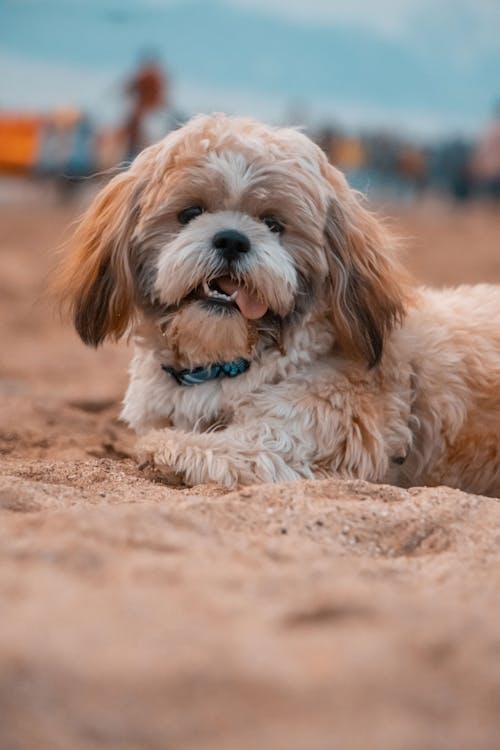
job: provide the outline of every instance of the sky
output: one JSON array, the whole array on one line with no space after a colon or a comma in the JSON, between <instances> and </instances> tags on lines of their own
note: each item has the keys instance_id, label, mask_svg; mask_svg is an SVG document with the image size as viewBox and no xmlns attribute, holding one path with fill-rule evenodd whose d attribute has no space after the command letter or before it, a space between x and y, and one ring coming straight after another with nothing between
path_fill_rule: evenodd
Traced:
<instances>
[{"instance_id":1,"label":"sky","mask_svg":"<svg viewBox=\"0 0 500 750\"><path fill-rule=\"evenodd\" d=\"M103 0L0 0L0 108L44 110L68 104L84 108L101 123L118 121L123 109L122 84L142 50L156 49L171 72L176 110L185 114L213 110L249 114L274 122L292 121L297 124L318 125L333 122L348 129L365 130L377 127L404 131L413 136L475 133L484 125L500 95L500 0L344 0Z\"/></svg>"}]
</instances>

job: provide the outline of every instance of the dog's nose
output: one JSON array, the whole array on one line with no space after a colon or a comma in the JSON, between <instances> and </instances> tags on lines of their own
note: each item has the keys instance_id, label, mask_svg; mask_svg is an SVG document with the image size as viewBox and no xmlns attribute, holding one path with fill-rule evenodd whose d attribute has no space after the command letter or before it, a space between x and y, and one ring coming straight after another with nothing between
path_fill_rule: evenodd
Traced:
<instances>
[{"instance_id":1,"label":"dog's nose","mask_svg":"<svg viewBox=\"0 0 500 750\"><path fill-rule=\"evenodd\" d=\"M212 242L213 247L227 260L235 260L240 254L247 253L250 249L250 242L247 236L237 230L229 229L217 232L214 236Z\"/></svg>"}]
</instances>

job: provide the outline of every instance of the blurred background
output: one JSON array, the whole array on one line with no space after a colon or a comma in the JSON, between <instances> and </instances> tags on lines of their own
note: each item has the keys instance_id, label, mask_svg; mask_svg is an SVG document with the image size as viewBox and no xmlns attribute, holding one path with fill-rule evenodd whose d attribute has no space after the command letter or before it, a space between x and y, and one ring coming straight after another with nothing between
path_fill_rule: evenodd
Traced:
<instances>
[{"instance_id":1,"label":"blurred background","mask_svg":"<svg viewBox=\"0 0 500 750\"><path fill-rule=\"evenodd\" d=\"M500 0L309 0L0 0L0 335L6 343L0 355L0 387L57 388L57 394L81 389L118 399L124 389L129 352L124 345L87 352L69 326L61 326L44 294L57 253L85 206L116 169L124 168L139 150L202 110L251 115L272 123L300 125L347 175L352 185L366 192L371 203L392 220L399 235L406 239L405 262L420 281L436 285L500 280Z\"/></svg>"},{"instance_id":2,"label":"blurred background","mask_svg":"<svg viewBox=\"0 0 500 750\"><path fill-rule=\"evenodd\" d=\"M56 179L63 198L71 195L81 179L129 160L143 147L202 110L250 114L270 122L303 126L359 189L397 201L408 201L430 194L462 201L480 197L492 199L500 197L500 1L492 0L381 0L377 4L361 0L192 0L2 0L0 14L0 174ZM2 193L12 188L12 183L2 181Z\"/></svg>"}]
</instances>

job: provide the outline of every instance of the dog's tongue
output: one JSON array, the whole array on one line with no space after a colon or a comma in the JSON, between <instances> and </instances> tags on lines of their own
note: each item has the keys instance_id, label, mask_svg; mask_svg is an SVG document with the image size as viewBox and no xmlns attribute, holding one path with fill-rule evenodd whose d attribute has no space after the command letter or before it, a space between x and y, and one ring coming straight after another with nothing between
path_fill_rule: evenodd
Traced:
<instances>
[{"instance_id":1,"label":"dog's tongue","mask_svg":"<svg viewBox=\"0 0 500 750\"><path fill-rule=\"evenodd\" d=\"M224 293L229 296L238 291L234 302L239 308L244 317L251 320L258 319L264 316L268 308L257 296L252 294L242 286L228 277L217 278L217 284Z\"/></svg>"}]
</instances>

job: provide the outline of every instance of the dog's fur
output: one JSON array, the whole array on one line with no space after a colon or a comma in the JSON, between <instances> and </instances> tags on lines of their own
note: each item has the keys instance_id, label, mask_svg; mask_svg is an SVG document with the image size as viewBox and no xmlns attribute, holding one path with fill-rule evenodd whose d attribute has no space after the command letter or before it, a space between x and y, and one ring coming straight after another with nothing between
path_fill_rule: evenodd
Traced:
<instances>
[{"instance_id":1,"label":"dog's fur","mask_svg":"<svg viewBox=\"0 0 500 750\"><path fill-rule=\"evenodd\" d=\"M122 416L140 435L139 457L168 479L190 484L212 482L228 485L334 476L408 485L442 483L483 494L500 494L500 288L488 285L439 291L413 287L397 264L395 242L380 220L367 211L341 174L306 136L292 129L270 128L252 120L216 115L198 117L141 153L127 170L110 181L85 214L57 282L72 310L76 327L84 342L94 345L132 333L136 350ZM192 292L207 281L223 276L236 280L268 311L256 319L248 319L235 307L214 307ZM239 357L251 360L247 373L185 388L160 367L191 368ZM211 243L216 232L226 229L238 230L250 240L250 251L231 261L222 259ZM201 206L205 211L184 226L177 215L189 206ZM262 221L271 215L285 227L281 235Z\"/></svg>"}]
</instances>

